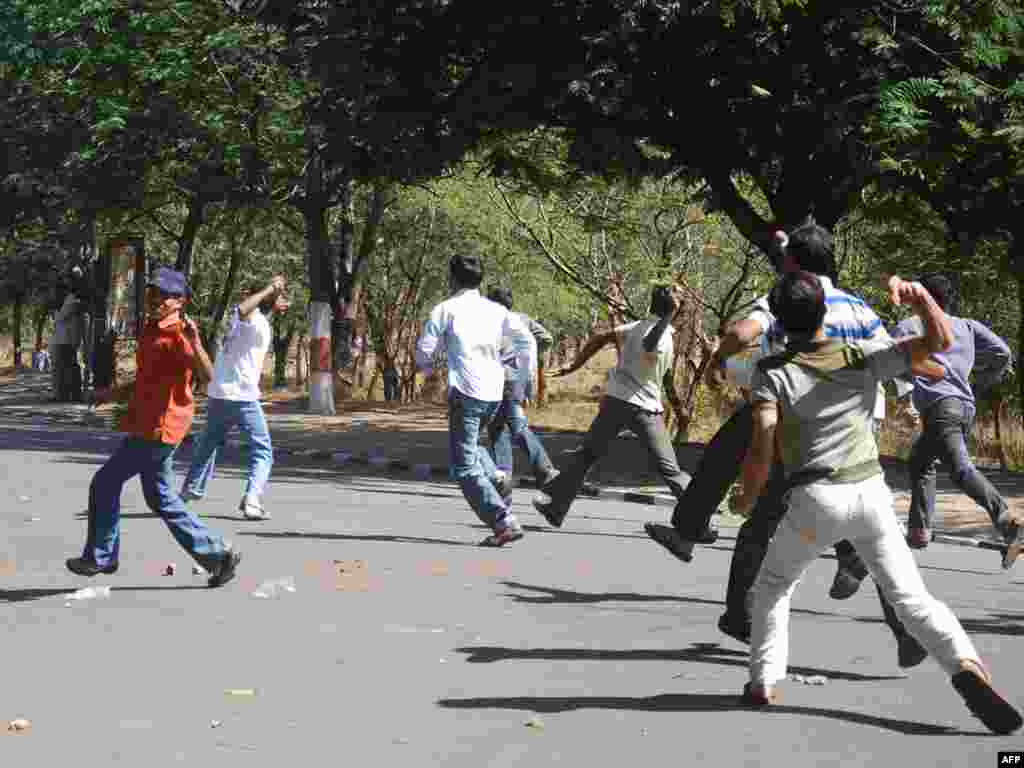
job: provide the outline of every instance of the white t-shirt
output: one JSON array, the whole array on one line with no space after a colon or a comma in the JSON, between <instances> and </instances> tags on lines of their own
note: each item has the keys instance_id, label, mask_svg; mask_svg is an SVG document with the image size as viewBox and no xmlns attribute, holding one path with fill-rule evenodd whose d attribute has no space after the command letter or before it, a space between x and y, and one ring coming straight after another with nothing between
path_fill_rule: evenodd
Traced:
<instances>
[{"instance_id":1,"label":"white t-shirt","mask_svg":"<svg viewBox=\"0 0 1024 768\"><path fill-rule=\"evenodd\" d=\"M222 348L215 362L213 380L208 389L208 395L212 398L236 401L257 401L261 398L260 379L266 354L271 344L271 328L267 318L256 308L245 321L240 318L238 307L234 307L229 329L225 336Z\"/></svg>"},{"instance_id":2,"label":"white t-shirt","mask_svg":"<svg viewBox=\"0 0 1024 768\"><path fill-rule=\"evenodd\" d=\"M664 332L654 353L648 353L643 347L643 338L658 322L658 318L649 318L614 328L619 344L619 357L617 366L610 372L607 387L607 395L630 403L646 411L659 413L664 411L661 398L662 382L665 374L673 363L673 330L670 325Z\"/></svg>"}]
</instances>

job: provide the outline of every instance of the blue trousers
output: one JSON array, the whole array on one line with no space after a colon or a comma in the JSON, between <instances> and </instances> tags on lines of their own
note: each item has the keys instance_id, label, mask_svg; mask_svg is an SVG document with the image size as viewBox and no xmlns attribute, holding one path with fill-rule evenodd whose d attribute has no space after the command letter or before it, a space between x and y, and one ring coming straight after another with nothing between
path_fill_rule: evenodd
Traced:
<instances>
[{"instance_id":1,"label":"blue trousers","mask_svg":"<svg viewBox=\"0 0 1024 768\"><path fill-rule=\"evenodd\" d=\"M207 424L193 451L192 461L183 488L200 498L205 495L207 484L214 474L218 449L223 448L227 434L237 425L247 438L249 453L249 470L245 495L258 500L261 496L270 475L273 462L273 453L269 430L260 401L239 401L211 398L208 401Z\"/></svg>"},{"instance_id":2,"label":"blue trousers","mask_svg":"<svg viewBox=\"0 0 1024 768\"><path fill-rule=\"evenodd\" d=\"M453 480L459 484L464 496L479 519L498 533L513 522L505 503L493 484L496 474L496 468L488 452L479 446L480 427L490 423L501 402L482 401L463 394L452 387L449 394L449 431L451 466L450 473Z\"/></svg>"},{"instance_id":3,"label":"blue trousers","mask_svg":"<svg viewBox=\"0 0 1024 768\"><path fill-rule=\"evenodd\" d=\"M226 550L223 538L211 532L202 521L188 510L174 489L173 457L177 446L132 436L125 439L92 479L89 493L88 530L83 556L103 567L119 561L120 531L120 498L123 486L130 478L139 474L147 506L161 517L178 543L204 568L212 571L220 562Z\"/></svg>"},{"instance_id":4,"label":"blue trousers","mask_svg":"<svg viewBox=\"0 0 1024 768\"><path fill-rule=\"evenodd\" d=\"M553 465L540 440L529 427L526 413L521 401L511 398L506 395L488 429L496 466L500 470L512 474L514 468L513 449L513 442L526 452L531 470L539 486L547 482L554 471Z\"/></svg>"}]
</instances>

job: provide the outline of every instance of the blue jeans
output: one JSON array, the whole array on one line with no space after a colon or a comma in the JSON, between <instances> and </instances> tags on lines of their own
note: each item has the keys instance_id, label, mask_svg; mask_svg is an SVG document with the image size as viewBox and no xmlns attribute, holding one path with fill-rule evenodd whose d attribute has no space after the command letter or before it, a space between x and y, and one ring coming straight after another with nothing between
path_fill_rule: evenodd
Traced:
<instances>
[{"instance_id":1,"label":"blue jeans","mask_svg":"<svg viewBox=\"0 0 1024 768\"><path fill-rule=\"evenodd\" d=\"M513 449L513 441L525 451L528 457L531 470L538 483L543 486L554 472L554 467L541 442L529 427L526 413L521 401L513 399L506 394L494 418L488 427L495 463L498 469L511 474L514 468Z\"/></svg>"},{"instance_id":2,"label":"blue jeans","mask_svg":"<svg viewBox=\"0 0 1024 768\"><path fill-rule=\"evenodd\" d=\"M204 568L211 571L219 564L225 553L225 544L221 537L212 533L196 516L190 513L174 489L173 457L177 446L132 436L125 439L92 479L89 492L88 531L83 557L103 567L119 561L120 537L120 498L124 483L139 474L147 506L164 520L177 542Z\"/></svg>"},{"instance_id":3,"label":"blue jeans","mask_svg":"<svg viewBox=\"0 0 1024 768\"><path fill-rule=\"evenodd\" d=\"M515 523L501 496L494 487L496 468L488 452L478 445L481 426L490 423L501 403L479 400L465 395L452 387L449 394L449 433L451 464L450 477L459 484L466 499L475 513L482 522L498 532Z\"/></svg>"},{"instance_id":4,"label":"blue jeans","mask_svg":"<svg viewBox=\"0 0 1024 768\"><path fill-rule=\"evenodd\" d=\"M931 528L934 520L936 485L936 464L941 459L949 466L950 478L957 487L988 512L994 526L998 528L1008 520L1007 505L990 481L976 469L967 451L966 436L975 422L975 407L966 401L953 397L946 397L935 403L921 414L923 431L912 447L909 463L912 493L909 521L910 528Z\"/></svg>"},{"instance_id":5,"label":"blue jeans","mask_svg":"<svg viewBox=\"0 0 1024 768\"><path fill-rule=\"evenodd\" d=\"M247 438L249 453L249 470L245 496L258 500L261 496L270 474L273 461L273 453L269 430L259 401L239 401L212 398L208 399L207 424L194 449L191 464L182 490L203 498L206 492L207 483L213 477L218 449L223 448L226 436L236 425Z\"/></svg>"}]
</instances>

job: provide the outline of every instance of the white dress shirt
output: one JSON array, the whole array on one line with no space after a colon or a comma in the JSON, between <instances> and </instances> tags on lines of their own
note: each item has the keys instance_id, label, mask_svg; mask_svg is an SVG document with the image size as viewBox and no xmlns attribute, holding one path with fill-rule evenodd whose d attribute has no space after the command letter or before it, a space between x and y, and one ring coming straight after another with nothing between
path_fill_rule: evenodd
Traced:
<instances>
[{"instance_id":1,"label":"white dress shirt","mask_svg":"<svg viewBox=\"0 0 1024 768\"><path fill-rule=\"evenodd\" d=\"M532 380L537 366L536 344L528 328L518 316L499 304L483 297L477 289L464 289L435 307L425 324L423 333L417 344L416 358L418 367L425 370L432 369L434 356L439 349L447 352L448 385L469 397L488 402L502 401L505 374L502 359L502 347L516 356L516 368L526 380Z\"/></svg>"}]
</instances>

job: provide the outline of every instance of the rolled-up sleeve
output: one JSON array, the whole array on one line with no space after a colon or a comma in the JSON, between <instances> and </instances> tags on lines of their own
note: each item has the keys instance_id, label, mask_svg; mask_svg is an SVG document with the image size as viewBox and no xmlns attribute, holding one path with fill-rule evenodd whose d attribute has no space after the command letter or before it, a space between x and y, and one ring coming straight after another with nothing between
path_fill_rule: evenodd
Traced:
<instances>
[{"instance_id":1,"label":"rolled-up sleeve","mask_svg":"<svg viewBox=\"0 0 1024 768\"><path fill-rule=\"evenodd\" d=\"M443 329L441 311L439 306L431 314L425 324L423 332L417 344L416 351L416 359L417 367L422 370L432 369L434 357L439 346L443 346Z\"/></svg>"}]
</instances>

